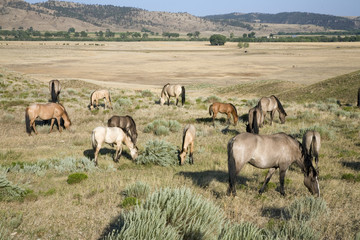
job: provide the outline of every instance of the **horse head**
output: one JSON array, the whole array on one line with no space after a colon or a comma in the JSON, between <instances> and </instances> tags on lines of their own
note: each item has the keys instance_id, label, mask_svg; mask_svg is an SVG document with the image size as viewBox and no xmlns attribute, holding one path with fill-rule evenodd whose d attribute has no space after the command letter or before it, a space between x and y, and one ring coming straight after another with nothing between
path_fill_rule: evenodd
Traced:
<instances>
[{"instance_id":1,"label":"horse head","mask_svg":"<svg viewBox=\"0 0 360 240\"><path fill-rule=\"evenodd\" d=\"M316 194L319 198L320 196L320 191L318 179L318 173L315 168L311 165L308 170L308 171L304 173L304 184L313 195L315 195Z\"/></svg>"},{"instance_id":2,"label":"horse head","mask_svg":"<svg viewBox=\"0 0 360 240\"><path fill-rule=\"evenodd\" d=\"M281 122L281 124L284 124L285 122L285 117L288 115L285 113L281 113L280 111L279 116L279 118Z\"/></svg>"},{"instance_id":3,"label":"horse head","mask_svg":"<svg viewBox=\"0 0 360 240\"><path fill-rule=\"evenodd\" d=\"M133 160L135 160L138 156L138 149L135 145L133 148L130 148L130 153Z\"/></svg>"}]
</instances>

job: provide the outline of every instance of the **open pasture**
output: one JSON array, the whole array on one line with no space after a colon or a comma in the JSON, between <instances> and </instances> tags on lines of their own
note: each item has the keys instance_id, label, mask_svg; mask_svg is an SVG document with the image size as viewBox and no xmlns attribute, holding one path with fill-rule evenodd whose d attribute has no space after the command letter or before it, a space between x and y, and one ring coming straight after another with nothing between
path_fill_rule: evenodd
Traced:
<instances>
[{"instance_id":1,"label":"open pasture","mask_svg":"<svg viewBox=\"0 0 360 240\"><path fill-rule=\"evenodd\" d=\"M126 204L128 199L121 193L128 187L139 182L149 185L150 193L166 187L174 188L185 187L211 201L222 210L231 223L251 222L260 228L270 231L285 224L281 212L297 199L310 195L303 183L303 175L298 166L292 165L286 175L285 185L286 197L281 197L277 170L264 193L257 195L268 171L245 165L237 178L237 198L226 196L228 183L226 146L230 138L245 130L248 110L264 95L278 94L288 115L285 124L281 124L276 112L272 126L267 124L259 130L262 135L285 131L301 141L302 135L307 129L315 129L320 132L322 140L319 161L321 198L325 201L329 211L312 223L311 227L320 239L353 239L360 231L360 150L360 110L352 106L340 106L335 102L343 96L335 95L324 96L323 100L293 101L304 94L297 89L351 72L352 85L347 87L349 94L358 91L360 79L359 43L333 44L309 43L279 44L251 44L247 54L231 43L219 48L211 47L204 43L85 43L47 43L3 42L0 46L0 95L0 169L9 181L26 190L27 194L16 199L0 199L0 237L15 239L98 239L121 213L133 210ZM99 152L98 167L92 166L88 159L93 157L90 137L93 129L98 126L105 126L112 115L132 115L137 125L139 154L145 151L148 142L152 140L163 140L180 150L182 141L182 130L186 124L194 124L197 133L194 154L194 164L167 166L136 164L131 158L129 150L125 145L118 164L112 160L116 148L107 145ZM70 130L48 132L50 126L39 121L37 128L39 134L30 137L26 134L24 121L25 109L31 103L45 103L50 99L48 81L54 78L60 79L62 90L59 97L61 103L65 106L72 123ZM186 89L186 101L184 106L176 107L172 98L170 106L159 106L161 88L166 82L183 84ZM236 126L226 124L226 115L217 115L214 127L207 108L215 100L234 103L240 119ZM107 87L111 93L113 109L88 110L90 93L95 89ZM88 178L77 184L68 184L68 175L75 172L87 173ZM172 122L172 127L153 130L155 121ZM246 83L247 92L241 94L232 90L242 87L241 83ZM357 99L354 94L354 100L346 102L354 105ZM292 95L285 95L288 90L294 91ZM329 83L328 88L337 87Z\"/></svg>"}]
</instances>

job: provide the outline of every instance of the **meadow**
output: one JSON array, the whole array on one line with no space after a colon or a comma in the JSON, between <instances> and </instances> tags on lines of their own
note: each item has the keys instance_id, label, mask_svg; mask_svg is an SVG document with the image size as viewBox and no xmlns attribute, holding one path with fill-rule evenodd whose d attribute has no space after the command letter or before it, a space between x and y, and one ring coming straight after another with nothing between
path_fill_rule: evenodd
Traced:
<instances>
[{"instance_id":1,"label":"meadow","mask_svg":"<svg viewBox=\"0 0 360 240\"><path fill-rule=\"evenodd\" d=\"M99 239L124 221L145 208L150 209L150 216L140 215L157 228L164 229L169 239L187 238L192 239L230 239L247 227L259 238L278 239L352 239L360 237L360 208L358 201L360 194L360 110L356 106L357 90L360 86L359 57L360 45L356 43L332 44L299 43L293 44L252 44L247 53L231 44L217 48L198 43L109 43L105 46L87 43L81 46L74 43L7 43L0 44L0 135L0 239ZM278 95L288 115L285 124L280 124L277 112L272 126L266 125L259 130L261 134L284 132L300 140L306 129L315 129L321 133L322 143L319 165L321 198L317 200L311 197L303 182L303 174L295 164L286 172L285 197L280 195L278 173L274 174L265 192L259 196L258 191L268 171L246 165L237 178L237 197L226 196L228 184L226 147L230 138L245 130L248 110L258 102L260 96ZM161 164L140 164L132 160L126 146L118 163L113 162L114 148L107 145L99 152L99 167L94 167L92 162L91 131L98 126L105 126L111 115L132 115L137 125L140 155L156 140L168 145L174 156L181 146L183 127L189 123L194 124L197 131L193 165ZM70 131L48 133L49 125L40 121L37 127L39 134L30 136L25 133L24 109L32 103L44 103L49 101L48 80L59 78L63 88L59 100L65 107L72 122ZM215 219L209 226L217 225L219 229L206 230L202 225L197 229L167 228L158 222L159 211L148 207L163 194L178 197L181 206L188 211L187 202L197 205L201 202L208 211L198 215L204 219L209 215ZM172 98L170 106L159 106L159 98L162 85L168 82L184 84L187 93L185 106L176 107ZM213 127L207 108L214 101L232 102L240 115L238 126L228 126L224 115L219 115ZM91 91L104 87L110 90L114 109L88 110L89 98ZM308 202L319 211L318 215L294 214L295 208L303 209ZM72 184L70 176L75 173L87 174L82 181ZM193 220L182 217L185 223L175 222L171 224L186 225ZM159 124L164 126L159 131L154 128Z\"/></svg>"}]
</instances>

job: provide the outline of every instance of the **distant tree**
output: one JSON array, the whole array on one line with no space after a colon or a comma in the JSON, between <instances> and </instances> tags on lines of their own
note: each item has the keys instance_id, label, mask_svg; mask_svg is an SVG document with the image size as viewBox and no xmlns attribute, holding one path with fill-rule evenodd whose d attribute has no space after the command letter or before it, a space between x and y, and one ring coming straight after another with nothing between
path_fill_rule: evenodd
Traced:
<instances>
[{"instance_id":1,"label":"distant tree","mask_svg":"<svg viewBox=\"0 0 360 240\"><path fill-rule=\"evenodd\" d=\"M103 37L104 35L103 31L99 31L99 33L98 33L100 37Z\"/></svg>"},{"instance_id":2,"label":"distant tree","mask_svg":"<svg viewBox=\"0 0 360 240\"><path fill-rule=\"evenodd\" d=\"M88 34L84 31L81 31L80 33L81 37L87 37Z\"/></svg>"},{"instance_id":3,"label":"distant tree","mask_svg":"<svg viewBox=\"0 0 360 240\"><path fill-rule=\"evenodd\" d=\"M187 35L190 39L191 38L193 37L193 33L187 33Z\"/></svg>"},{"instance_id":4,"label":"distant tree","mask_svg":"<svg viewBox=\"0 0 360 240\"><path fill-rule=\"evenodd\" d=\"M210 37L210 41L211 45L224 45L226 41L226 36L219 34L215 34Z\"/></svg>"},{"instance_id":5,"label":"distant tree","mask_svg":"<svg viewBox=\"0 0 360 240\"><path fill-rule=\"evenodd\" d=\"M143 39L147 39L149 35L147 33L143 33L142 37Z\"/></svg>"},{"instance_id":6,"label":"distant tree","mask_svg":"<svg viewBox=\"0 0 360 240\"><path fill-rule=\"evenodd\" d=\"M71 33L75 33L75 28L72 27L68 29L68 32Z\"/></svg>"},{"instance_id":7,"label":"distant tree","mask_svg":"<svg viewBox=\"0 0 360 240\"><path fill-rule=\"evenodd\" d=\"M199 31L195 31L194 35L197 39L198 37L199 39L200 33Z\"/></svg>"},{"instance_id":8,"label":"distant tree","mask_svg":"<svg viewBox=\"0 0 360 240\"><path fill-rule=\"evenodd\" d=\"M46 31L44 35L44 36L48 38L48 37L52 37L53 36L50 32Z\"/></svg>"},{"instance_id":9,"label":"distant tree","mask_svg":"<svg viewBox=\"0 0 360 240\"><path fill-rule=\"evenodd\" d=\"M234 33L230 33L230 39L234 38Z\"/></svg>"},{"instance_id":10,"label":"distant tree","mask_svg":"<svg viewBox=\"0 0 360 240\"><path fill-rule=\"evenodd\" d=\"M254 38L256 33L254 32L250 32L252 33L248 34L249 39L250 38Z\"/></svg>"},{"instance_id":11,"label":"distant tree","mask_svg":"<svg viewBox=\"0 0 360 240\"><path fill-rule=\"evenodd\" d=\"M133 32L135 33L132 33L132 38L140 38L141 37L141 33L137 32Z\"/></svg>"},{"instance_id":12,"label":"distant tree","mask_svg":"<svg viewBox=\"0 0 360 240\"><path fill-rule=\"evenodd\" d=\"M74 37L79 37L80 35L80 33L79 32L75 32L74 35Z\"/></svg>"},{"instance_id":13,"label":"distant tree","mask_svg":"<svg viewBox=\"0 0 360 240\"><path fill-rule=\"evenodd\" d=\"M247 38L247 34L245 32L243 35L243 38Z\"/></svg>"}]
</instances>

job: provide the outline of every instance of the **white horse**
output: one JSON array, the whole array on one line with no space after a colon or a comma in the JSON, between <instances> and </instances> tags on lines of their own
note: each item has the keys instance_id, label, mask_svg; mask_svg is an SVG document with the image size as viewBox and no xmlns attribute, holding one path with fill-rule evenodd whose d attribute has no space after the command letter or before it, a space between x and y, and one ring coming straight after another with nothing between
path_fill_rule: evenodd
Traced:
<instances>
[{"instance_id":1,"label":"white horse","mask_svg":"<svg viewBox=\"0 0 360 240\"><path fill-rule=\"evenodd\" d=\"M170 97L175 97L176 99L176 106L178 103L178 98L181 94L182 101L182 105L184 105L185 101L185 90L184 86L176 85L170 85L170 83L167 83L163 88L161 93L160 104L161 105L163 105L167 99L168 104L169 106Z\"/></svg>"},{"instance_id":2,"label":"white horse","mask_svg":"<svg viewBox=\"0 0 360 240\"><path fill-rule=\"evenodd\" d=\"M92 132L91 141L92 139L92 146L94 151L95 159L95 165L97 165L98 161L97 163L98 154L100 150L103 143L107 143L113 145L115 142L116 146L116 152L115 156L114 161L118 162L122 151L122 143L123 143L130 149L130 153L133 160L137 158L137 152L138 150L134 143L132 142L130 137L125 134L123 130L121 128L115 127L104 127L100 126L95 128Z\"/></svg>"}]
</instances>

